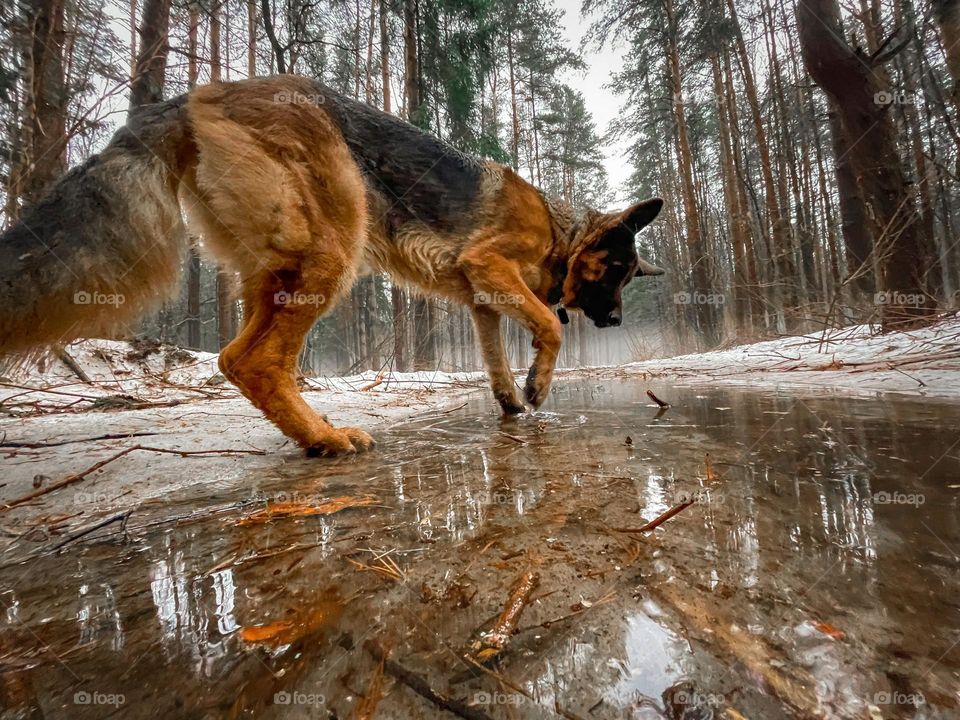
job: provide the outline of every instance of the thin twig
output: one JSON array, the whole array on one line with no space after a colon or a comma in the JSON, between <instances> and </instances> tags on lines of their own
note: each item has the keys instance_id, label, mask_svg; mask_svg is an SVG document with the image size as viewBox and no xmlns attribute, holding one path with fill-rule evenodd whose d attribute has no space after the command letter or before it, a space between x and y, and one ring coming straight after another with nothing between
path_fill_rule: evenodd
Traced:
<instances>
[{"instance_id":1,"label":"thin twig","mask_svg":"<svg viewBox=\"0 0 960 720\"><path fill-rule=\"evenodd\" d=\"M529 442L524 439L514 435L512 435L502 431L498 431L498 434L503 436L519 444L525 445Z\"/></svg>"},{"instance_id":2,"label":"thin twig","mask_svg":"<svg viewBox=\"0 0 960 720\"><path fill-rule=\"evenodd\" d=\"M652 531L697 501L694 497L674 506L653 520L638 528L611 528L615 531L629 533L644 533Z\"/></svg>"},{"instance_id":3,"label":"thin twig","mask_svg":"<svg viewBox=\"0 0 960 720\"><path fill-rule=\"evenodd\" d=\"M153 436L161 434L156 432L140 432L136 433L128 433L106 434L92 437L72 439L46 443L42 442L16 442L18 441L0 443L0 447L19 448L34 449L56 447L74 443L90 442L104 440L124 439L138 437Z\"/></svg>"},{"instance_id":4,"label":"thin twig","mask_svg":"<svg viewBox=\"0 0 960 720\"><path fill-rule=\"evenodd\" d=\"M661 409L665 409L671 407L670 404L658 398L649 388L646 392L647 396L658 405Z\"/></svg>"},{"instance_id":5,"label":"thin twig","mask_svg":"<svg viewBox=\"0 0 960 720\"><path fill-rule=\"evenodd\" d=\"M129 510L107 518L92 525L82 529L70 535L50 549L50 552L56 552L62 549L66 545L110 524L118 521L122 521L121 532L125 531L128 519L134 510Z\"/></svg>"},{"instance_id":6,"label":"thin twig","mask_svg":"<svg viewBox=\"0 0 960 720\"><path fill-rule=\"evenodd\" d=\"M96 463L85 470L68 476L63 479L44 488L7 502L0 506L0 514L12 508L28 502L36 498L83 480L84 478L108 464L140 448L141 446L137 445L125 449L110 457Z\"/></svg>"},{"instance_id":7,"label":"thin twig","mask_svg":"<svg viewBox=\"0 0 960 720\"><path fill-rule=\"evenodd\" d=\"M384 381L384 377L383 373L379 373L374 381L360 388L360 392L366 392L371 390L381 385Z\"/></svg>"},{"instance_id":8,"label":"thin twig","mask_svg":"<svg viewBox=\"0 0 960 720\"><path fill-rule=\"evenodd\" d=\"M488 663L500 656L507 646L516 628L520 618L539 582L539 576L536 572L527 571L517 579L511 591L506 604L489 631L481 634L480 638L471 645L470 652L471 656L481 663Z\"/></svg>"},{"instance_id":9,"label":"thin twig","mask_svg":"<svg viewBox=\"0 0 960 720\"><path fill-rule=\"evenodd\" d=\"M85 384L91 384L91 379L64 347L57 347L54 351L55 356L59 359Z\"/></svg>"},{"instance_id":10,"label":"thin twig","mask_svg":"<svg viewBox=\"0 0 960 720\"><path fill-rule=\"evenodd\" d=\"M371 639L364 643L364 647L376 661L383 663L384 668L387 673L422 697L433 703L440 708L468 720L492 720L488 714L477 708L469 706L458 700L453 699L439 693L432 688L426 679L403 666L398 662L390 659L388 655L376 641Z\"/></svg>"},{"instance_id":11,"label":"thin twig","mask_svg":"<svg viewBox=\"0 0 960 720\"><path fill-rule=\"evenodd\" d=\"M12 508L31 501L41 496L83 480L88 476L108 464L136 450L180 455L181 457L194 456L201 456L215 454L222 455L243 454L264 455L265 451L257 449L253 450L214 450L186 451L138 445L134 445L121 451L110 457L98 462L81 472L70 475L63 479L46 487L2 504L0 508L0 514Z\"/></svg>"}]
</instances>

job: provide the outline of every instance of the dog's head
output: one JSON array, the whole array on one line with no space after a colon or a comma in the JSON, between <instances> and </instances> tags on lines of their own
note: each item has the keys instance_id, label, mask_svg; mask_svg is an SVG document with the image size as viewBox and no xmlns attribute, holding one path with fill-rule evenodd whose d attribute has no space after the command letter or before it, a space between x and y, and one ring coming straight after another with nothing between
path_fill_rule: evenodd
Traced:
<instances>
[{"instance_id":1,"label":"dog's head","mask_svg":"<svg viewBox=\"0 0 960 720\"><path fill-rule=\"evenodd\" d=\"M622 320L622 305L621 294L626 284L635 276L661 275L664 271L638 257L634 244L635 234L655 219L663 206L662 199L654 198L634 205L620 213L600 213L589 211L578 226L573 241L573 251L568 261L568 270L563 285L562 306L572 309L579 309L598 327L620 326Z\"/></svg>"}]
</instances>

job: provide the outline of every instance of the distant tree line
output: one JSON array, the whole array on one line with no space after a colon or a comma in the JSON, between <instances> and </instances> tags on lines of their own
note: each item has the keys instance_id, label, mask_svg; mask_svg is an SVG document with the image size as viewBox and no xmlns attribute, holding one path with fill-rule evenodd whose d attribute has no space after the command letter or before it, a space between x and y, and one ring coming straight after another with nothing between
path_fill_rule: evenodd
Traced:
<instances>
[{"instance_id":1,"label":"distant tree line","mask_svg":"<svg viewBox=\"0 0 960 720\"><path fill-rule=\"evenodd\" d=\"M134 0L126 4L88 0L23 0L0 5L0 177L4 222L9 223L63 171L102 147L129 108L179 94L195 85L286 71L318 78L342 92L406 119L461 149L509 165L553 196L607 210L627 200L661 194L669 202L661 220L644 232L641 251L670 271L664 280L628 286L625 328L599 333L578 317L566 329L563 365L594 364L852 322L877 321L890 329L956 306L960 277L957 176L960 171L960 4L947 0L916 6L907 0L857 0L841 9L836 0L585 0L583 8L590 30L585 48L567 47L560 10L547 0ZM481 366L467 311L445 301L423 299L379 275L359 280L348 299L314 326L303 354L305 372L349 373L367 369L473 369ZM244 310L233 294L234 279L206 260L199 238L185 264L182 294L145 323L142 333L191 348L216 351L236 334ZM624 104L608 135L596 127L583 96L560 79L583 68L586 55L603 43L618 43L625 62L610 80ZM633 171L626 188L610 188L602 160L613 139L627 144ZM527 331L507 324L512 363L519 368L531 359Z\"/></svg>"},{"instance_id":2,"label":"distant tree line","mask_svg":"<svg viewBox=\"0 0 960 720\"><path fill-rule=\"evenodd\" d=\"M909 0L855 0L841 9L837 0L717 0L710 2L671 0L586 0L583 8L595 17L591 30L595 43L617 39L629 48L614 84L627 100L615 130L629 139L635 171L630 185L636 198L659 192L668 199L666 219L651 236L650 248L670 272L678 332L691 332L689 343L706 348L736 337L752 337L867 321L891 328L923 321L941 309L956 307L960 267L958 240L958 111L960 107L960 3L947 0L916 6Z\"/></svg>"}]
</instances>

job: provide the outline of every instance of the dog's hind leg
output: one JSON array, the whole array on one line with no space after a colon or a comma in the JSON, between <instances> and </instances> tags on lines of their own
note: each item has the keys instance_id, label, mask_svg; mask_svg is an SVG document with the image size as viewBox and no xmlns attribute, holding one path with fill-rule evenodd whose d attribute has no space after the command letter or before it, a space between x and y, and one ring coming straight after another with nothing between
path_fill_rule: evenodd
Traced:
<instances>
[{"instance_id":1,"label":"dog's hind leg","mask_svg":"<svg viewBox=\"0 0 960 720\"><path fill-rule=\"evenodd\" d=\"M332 307L351 286L366 242L367 214L364 180L342 137L322 108L315 104L280 102L277 97L307 91L300 80L290 77L261 83L211 85L192 92L188 109L197 154L195 167L184 179L186 205L203 238L203 246L232 271L239 273L247 320L239 336L220 353L220 367L226 377L285 434L313 455L337 455L368 449L374 442L363 430L332 427L303 400L296 382L298 358L306 335L315 320Z\"/></svg>"},{"instance_id":2,"label":"dog's hind leg","mask_svg":"<svg viewBox=\"0 0 960 720\"><path fill-rule=\"evenodd\" d=\"M254 282L245 281L244 302L250 316L239 336L220 353L220 369L270 421L312 455L340 455L368 449L375 443L368 434L356 428L334 428L306 403L299 391L296 380L298 358L306 335L315 320L331 306L339 291L344 269L324 263L325 267L307 271L301 269L266 272Z\"/></svg>"}]
</instances>

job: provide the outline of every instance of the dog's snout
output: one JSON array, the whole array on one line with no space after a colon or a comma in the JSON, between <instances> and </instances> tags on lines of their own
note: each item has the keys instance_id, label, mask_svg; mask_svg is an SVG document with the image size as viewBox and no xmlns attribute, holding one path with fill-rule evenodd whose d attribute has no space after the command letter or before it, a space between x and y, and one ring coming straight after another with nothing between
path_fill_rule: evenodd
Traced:
<instances>
[{"instance_id":1,"label":"dog's snout","mask_svg":"<svg viewBox=\"0 0 960 720\"><path fill-rule=\"evenodd\" d=\"M621 325L622 319L622 315L619 309L610 313L607 319L607 325L615 327Z\"/></svg>"}]
</instances>

